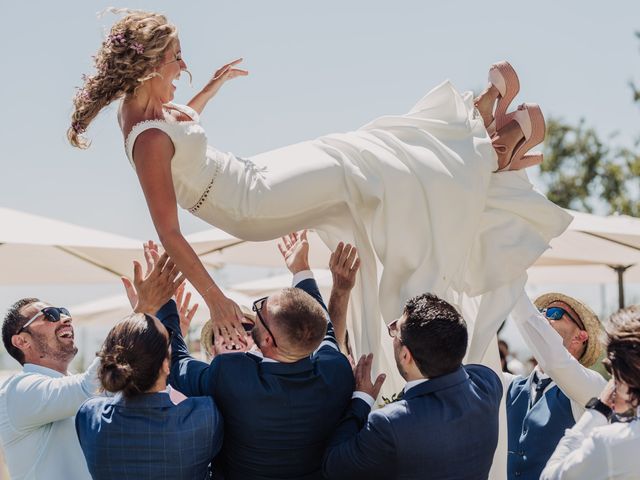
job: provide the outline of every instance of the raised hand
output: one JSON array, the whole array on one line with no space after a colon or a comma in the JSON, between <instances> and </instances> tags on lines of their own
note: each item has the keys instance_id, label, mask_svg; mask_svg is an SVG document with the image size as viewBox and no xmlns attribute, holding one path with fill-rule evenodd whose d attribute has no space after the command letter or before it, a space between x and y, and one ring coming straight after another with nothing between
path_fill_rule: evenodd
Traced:
<instances>
[{"instance_id":1,"label":"raised hand","mask_svg":"<svg viewBox=\"0 0 640 480\"><path fill-rule=\"evenodd\" d=\"M223 337L225 342L246 345L246 334L242 325L243 314L239 306L233 301L221 293L212 301L207 303L210 313L214 335Z\"/></svg>"},{"instance_id":2,"label":"raised hand","mask_svg":"<svg viewBox=\"0 0 640 480\"><path fill-rule=\"evenodd\" d=\"M244 60L240 58L224 65L216 71L212 77L203 89L210 97L214 96L221 87L226 81L234 79L241 76L246 76L250 73L245 69L233 68Z\"/></svg>"},{"instance_id":3,"label":"raised hand","mask_svg":"<svg viewBox=\"0 0 640 480\"><path fill-rule=\"evenodd\" d=\"M357 255L357 251L355 247L349 244L344 245L341 241L330 257L329 266L333 279L333 288L339 291L346 292L350 292L354 287L356 279L356 274L360 265L360 259Z\"/></svg>"},{"instance_id":4,"label":"raised hand","mask_svg":"<svg viewBox=\"0 0 640 480\"><path fill-rule=\"evenodd\" d=\"M191 292L184 293L185 291L185 284L183 283L178 288L176 292L176 301L180 319L180 327L182 336L187 338L192 320L199 306L197 303L190 307L191 296Z\"/></svg>"},{"instance_id":5,"label":"raised hand","mask_svg":"<svg viewBox=\"0 0 640 480\"><path fill-rule=\"evenodd\" d=\"M372 398L376 399L378 396L381 388L386 378L386 374L380 374L373 383L371 379L371 373L373 358L373 354L371 354L361 356L354 370L355 384L355 390L369 394Z\"/></svg>"},{"instance_id":6,"label":"raised hand","mask_svg":"<svg viewBox=\"0 0 640 480\"><path fill-rule=\"evenodd\" d=\"M308 260L309 246L307 238L307 230L304 230L300 233L293 232L287 236L281 238L281 240L278 244L278 248L284 259L287 267L290 271L293 274L310 269Z\"/></svg>"},{"instance_id":7,"label":"raised hand","mask_svg":"<svg viewBox=\"0 0 640 480\"><path fill-rule=\"evenodd\" d=\"M178 286L184 281L184 277L177 268L166 252L161 257L158 252L157 246L153 241L144 244L144 251L146 263L146 273L142 275L142 268L139 262L134 261L134 276L133 283L128 277L121 277L124 286L131 305L135 312L153 314L172 297Z\"/></svg>"}]
</instances>

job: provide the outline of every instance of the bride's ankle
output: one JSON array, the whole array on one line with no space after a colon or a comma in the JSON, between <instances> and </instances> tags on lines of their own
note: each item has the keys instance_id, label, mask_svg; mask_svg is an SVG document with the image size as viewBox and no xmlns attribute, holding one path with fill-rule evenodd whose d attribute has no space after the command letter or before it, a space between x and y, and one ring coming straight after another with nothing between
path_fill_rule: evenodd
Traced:
<instances>
[{"instance_id":1,"label":"bride's ankle","mask_svg":"<svg viewBox=\"0 0 640 480\"><path fill-rule=\"evenodd\" d=\"M493 115L495 104L499 96L499 92L495 86L490 83L485 90L480 95L474 99L474 104L482 117L485 127L489 126L493 122L494 116Z\"/></svg>"}]
</instances>

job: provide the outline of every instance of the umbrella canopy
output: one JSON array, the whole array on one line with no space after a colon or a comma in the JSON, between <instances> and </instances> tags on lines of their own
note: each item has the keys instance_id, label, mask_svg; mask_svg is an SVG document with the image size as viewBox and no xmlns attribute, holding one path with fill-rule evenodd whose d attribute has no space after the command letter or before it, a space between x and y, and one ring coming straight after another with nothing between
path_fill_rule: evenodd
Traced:
<instances>
[{"instance_id":1,"label":"umbrella canopy","mask_svg":"<svg viewBox=\"0 0 640 480\"><path fill-rule=\"evenodd\" d=\"M132 259L142 260L141 241L6 208L0 208L0 266L0 285L10 285L36 283L43 284L76 283L100 283L113 281L115 277L132 272Z\"/></svg>"}]
</instances>

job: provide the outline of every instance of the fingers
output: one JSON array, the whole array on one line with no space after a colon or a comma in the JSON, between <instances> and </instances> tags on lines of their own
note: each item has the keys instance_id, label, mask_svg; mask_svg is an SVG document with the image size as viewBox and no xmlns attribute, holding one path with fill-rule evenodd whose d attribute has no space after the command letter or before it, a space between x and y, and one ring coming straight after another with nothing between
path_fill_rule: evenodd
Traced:
<instances>
[{"instance_id":1,"label":"fingers","mask_svg":"<svg viewBox=\"0 0 640 480\"><path fill-rule=\"evenodd\" d=\"M146 263L146 267L145 278L147 275L148 277L151 272L153 268L153 258L151 254L151 241L149 241L143 244L143 250L144 256Z\"/></svg>"},{"instance_id":2,"label":"fingers","mask_svg":"<svg viewBox=\"0 0 640 480\"><path fill-rule=\"evenodd\" d=\"M380 374L376 379L373 385L373 394L372 396L374 399L378 397L380 391L383 384L386 379L386 375L384 374Z\"/></svg>"},{"instance_id":3,"label":"fingers","mask_svg":"<svg viewBox=\"0 0 640 480\"><path fill-rule=\"evenodd\" d=\"M187 311L186 317L189 322L190 323L194 317L199 307L199 305L200 304L196 303Z\"/></svg>"},{"instance_id":4,"label":"fingers","mask_svg":"<svg viewBox=\"0 0 640 480\"><path fill-rule=\"evenodd\" d=\"M231 67L236 65L242 62L243 61L243 57L241 57L237 59L225 65L225 66L229 66Z\"/></svg>"},{"instance_id":5,"label":"fingers","mask_svg":"<svg viewBox=\"0 0 640 480\"><path fill-rule=\"evenodd\" d=\"M278 242L278 244L277 245L280 252L284 259L285 257L286 259L287 251L287 250L285 246L282 242Z\"/></svg>"},{"instance_id":6,"label":"fingers","mask_svg":"<svg viewBox=\"0 0 640 480\"><path fill-rule=\"evenodd\" d=\"M181 284L176 290L176 302L178 305L181 310L181 308L183 299L184 289L185 291L184 284Z\"/></svg>"},{"instance_id":7,"label":"fingers","mask_svg":"<svg viewBox=\"0 0 640 480\"><path fill-rule=\"evenodd\" d=\"M139 284L142 280L142 268L139 262L137 261L133 261L134 267L134 284Z\"/></svg>"},{"instance_id":8,"label":"fingers","mask_svg":"<svg viewBox=\"0 0 640 480\"><path fill-rule=\"evenodd\" d=\"M355 261L351 269L353 272L353 273L357 272L360 266L360 259L358 256Z\"/></svg>"},{"instance_id":9,"label":"fingers","mask_svg":"<svg viewBox=\"0 0 640 480\"><path fill-rule=\"evenodd\" d=\"M306 229L302 230L302 231L300 235L300 239L303 241L308 241L307 236L308 230Z\"/></svg>"},{"instance_id":10,"label":"fingers","mask_svg":"<svg viewBox=\"0 0 640 480\"><path fill-rule=\"evenodd\" d=\"M132 308L133 310L136 306L137 302L137 293L130 279L123 276L121 280L125 289L126 294Z\"/></svg>"}]
</instances>

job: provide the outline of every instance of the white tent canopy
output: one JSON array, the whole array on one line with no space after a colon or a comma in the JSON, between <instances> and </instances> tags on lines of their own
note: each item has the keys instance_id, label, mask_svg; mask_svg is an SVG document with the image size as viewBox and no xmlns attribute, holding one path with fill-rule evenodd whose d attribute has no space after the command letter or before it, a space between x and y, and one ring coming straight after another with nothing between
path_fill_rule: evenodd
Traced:
<instances>
[{"instance_id":1,"label":"white tent canopy","mask_svg":"<svg viewBox=\"0 0 640 480\"><path fill-rule=\"evenodd\" d=\"M0 285L11 285L33 283L48 284L71 283L94 283L111 282L118 276L131 273L132 259L141 259L141 241L6 208L0 208L0 266Z\"/></svg>"}]
</instances>

